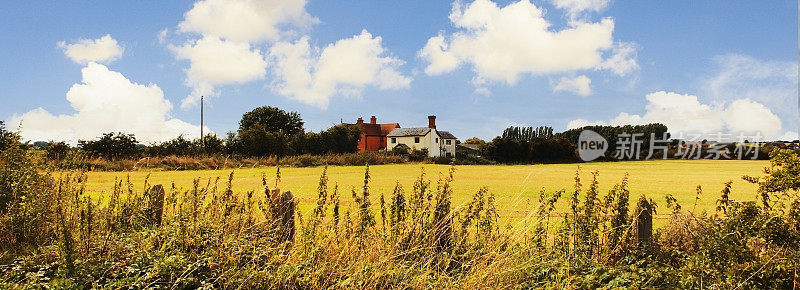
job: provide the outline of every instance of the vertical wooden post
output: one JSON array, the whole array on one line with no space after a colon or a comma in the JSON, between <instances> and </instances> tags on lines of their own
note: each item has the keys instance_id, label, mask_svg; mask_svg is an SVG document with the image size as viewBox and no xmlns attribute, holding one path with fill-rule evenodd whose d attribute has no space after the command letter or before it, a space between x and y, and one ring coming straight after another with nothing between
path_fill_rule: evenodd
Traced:
<instances>
[{"instance_id":1,"label":"vertical wooden post","mask_svg":"<svg viewBox=\"0 0 800 290\"><path fill-rule=\"evenodd\" d=\"M294 240L295 230L295 222L294 218L295 212L295 205L292 194L289 190L281 194L281 189L276 188L268 190L271 203L270 211L278 229L278 242L291 242Z\"/></svg>"},{"instance_id":2,"label":"vertical wooden post","mask_svg":"<svg viewBox=\"0 0 800 290\"><path fill-rule=\"evenodd\" d=\"M281 241L286 242L293 242L295 234L295 221L294 217L295 213L295 205L291 191L285 191L281 196L279 205L280 211L279 215L281 222Z\"/></svg>"},{"instance_id":3,"label":"vertical wooden post","mask_svg":"<svg viewBox=\"0 0 800 290\"><path fill-rule=\"evenodd\" d=\"M652 206L648 200L642 197L639 201L636 211L636 240L639 246L645 246L651 243L652 236L652 226L653 210Z\"/></svg>"},{"instance_id":4,"label":"vertical wooden post","mask_svg":"<svg viewBox=\"0 0 800 290\"><path fill-rule=\"evenodd\" d=\"M150 190L149 197L150 198L149 215L151 222L157 227L161 225L163 216L163 210L165 194L165 190L161 184L153 186Z\"/></svg>"}]
</instances>

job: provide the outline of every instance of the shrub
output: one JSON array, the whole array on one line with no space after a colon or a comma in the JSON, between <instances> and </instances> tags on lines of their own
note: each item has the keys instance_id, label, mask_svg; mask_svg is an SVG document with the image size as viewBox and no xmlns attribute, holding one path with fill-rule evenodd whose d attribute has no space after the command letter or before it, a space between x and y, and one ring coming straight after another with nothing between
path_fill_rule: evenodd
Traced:
<instances>
[{"instance_id":1,"label":"shrub","mask_svg":"<svg viewBox=\"0 0 800 290\"><path fill-rule=\"evenodd\" d=\"M55 181L47 174L39 173L28 152L13 144L0 154L0 251L20 252L49 243L55 234L54 229L54 203L57 199L56 194L65 194L73 189L64 182L60 182L57 192ZM66 180L70 180L71 175L67 175ZM0 255L0 260L7 258Z\"/></svg>"}]
</instances>

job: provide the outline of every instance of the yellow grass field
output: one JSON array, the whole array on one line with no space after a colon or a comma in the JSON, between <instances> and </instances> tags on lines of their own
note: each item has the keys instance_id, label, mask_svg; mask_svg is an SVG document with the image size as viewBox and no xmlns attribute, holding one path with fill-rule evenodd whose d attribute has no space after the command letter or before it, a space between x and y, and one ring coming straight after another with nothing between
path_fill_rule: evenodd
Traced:
<instances>
[{"instance_id":1,"label":"yellow grass field","mask_svg":"<svg viewBox=\"0 0 800 290\"><path fill-rule=\"evenodd\" d=\"M760 176L764 167L768 165L768 161L710 160L656 160L654 161L602 162L578 164L456 166L453 203L456 207L466 203L479 188L485 186L494 194L502 218L515 220L525 216L536 207L538 193L543 188L550 192L566 188L568 194L573 190L575 170L580 166L584 191L591 179L591 171L599 170L600 196L604 195L628 173L632 202L642 195L657 201L659 215L670 212L665 207L664 197L668 194L674 195L685 210L693 210L695 202L696 186L702 186L703 193L695 211L714 211L719 193L726 181L733 180L731 199L752 200L756 199L755 186L741 179L742 175ZM149 184L162 184L168 189L174 181L176 187L186 190L191 187L193 179L200 178L202 184L219 177L220 187L224 186L230 171L234 172L233 191L240 193L251 191L261 192L261 177L265 174L269 181L270 186L274 186L276 168L244 168L233 170L105 172L88 172L87 190L95 196L102 196L112 190L114 180L130 177L137 189L142 188L144 179L149 175ZM424 169L434 189L438 178L448 173L449 165L420 164L370 165L372 203L378 208L381 193L389 197L397 181L402 184L408 197L414 181ZM315 202L317 194L316 190L322 167L308 168L281 168L281 189L293 191L302 212L307 213ZM330 190L338 183L343 204L351 204L351 189L360 190L363 185L364 166L333 166L328 168ZM565 212L567 208L567 194L559 202L557 212Z\"/></svg>"}]
</instances>

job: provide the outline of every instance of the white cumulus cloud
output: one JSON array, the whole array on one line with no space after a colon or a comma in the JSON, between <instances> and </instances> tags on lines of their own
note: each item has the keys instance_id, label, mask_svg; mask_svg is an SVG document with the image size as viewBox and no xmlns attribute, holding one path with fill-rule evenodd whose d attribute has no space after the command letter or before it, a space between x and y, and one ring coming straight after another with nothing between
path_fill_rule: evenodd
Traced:
<instances>
[{"instance_id":1,"label":"white cumulus cloud","mask_svg":"<svg viewBox=\"0 0 800 290\"><path fill-rule=\"evenodd\" d=\"M76 113L67 115L53 115L41 107L20 115L14 115L8 124L21 125L23 139L37 141L64 140L74 144L79 140L93 139L104 133L120 131L135 134L138 140L144 142L164 141L182 134L189 136L199 136L199 127L169 116L172 105L164 96L163 91L155 84L144 85L132 82L120 73L110 70L102 64L91 62L82 71L82 81L72 86L65 96Z\"/></svg>"},{"instance_id":2,"label":"white cumulus cloud","mask_svg":"<svg viewBox=\"0 0 800 290\"><path fill-rule=\"evenodd\" d=\"M181 32L194 32L203 35L244 42L267 40L277 40L285 33L281 28L287 25L302 28L307 28L319 21L305 11L306 0L203 0L195 3L192 9L185 13L184 20L178 25Z\"/></svg>"},{"instance_id":3,"label":"white cumulus cloud","mask_svg":"<svg viewBox=\"0 0 800 290\"><path fill-rule=\"evenodd\" d=\"M591 85L591 79L584 75L581 75L573 78L562 77L553 87L553 92L563 91L570 92L577 95L584 96L588 96L592 94Z\"/></svg>"},{"instance_id":4,"label":"white cumulus cloud","mask_svg":"<svg viewBox=\"0 0 800 290\"><path fill-rule=\"evenodd\" d=\"M647 103L644 115L621 113L609 121L577 119L569 122L567 127L571 129L589 125L611 125L615 126L654 123L661 123L667 126L672 134L703 134L711 136L721 133L747 134L751 135L760 134L766 138L771 139L778 137L781 131L781 121L773 112L762 104L748 99L740 99L727 104L707 104L700 102L697 96L663 91L646 94Z\"/></svg>"},{"instance_id":5,"label":"white cumulus cloud","mask_svg":"<svg viewBox=\"0 0 800 290\"><path fill-rule=\"evenodd\" d=\"M470 64L477 78L486 81L501 81L511 85L515 84L522 74L538 75L595 69L609 70L622 76L637 67L634 46L629 43L618 43L613 39L614 20L606 17L598 22L573 21L565 28L560 30L554 29L544 17L544 11L527 0L523 0L501 7L489 0L477 0L465 6L458 1L454 5L449 18L458 31L449 35L443 34L430 38L422 49L418 53L421 58L428 62L425 72L429 75L438 75L452 71L464 64Z\"/></svg>"},{"instance_id":6,"label":"white cumulus cloud","mask_svg":"<svg viewBox=\"0 0 800 290\"><path fill-rule=\"evenodd\" d=\"M189 60L190 65L186 72L186 84L194 89L192 93L182 101L181 107L185 109L197 104L201 95L209 96L215 94L213 86L238 83L244 83L265 77L267 64L259 50L252 49L250 43L224 40L214 37L206 37L199 40L189 42L181 46L169 46L178 59Z\"/></svg>"},{"instance_id":7,"label":"white cumulus cloud","mask_svg":"<svg viewBox=\"0 0 800 290\"><path fill-rule=\"evenodd\" d=\"M208 96L220 95L217 89L220 85L242 84L263 79L267 76L267 67L271 66L271 89L277 93L295 100L326 109L332 96L360 96L365 87L376 87L380 89L407 88L411 80L396 69L403 63L397 58L389 55L381 44L381 37L372 35L365 30L360 35L340 40L323 48L319 48L310 44L310 37L305 34L318 20L305 10L306 0L202 0L195 3L191 10L185 13L184 19L178 26L177 31L190 35L199 35L199 40L190 38L181 46L169 46L178 59L189 60L190 64L186 71L186 85L192 88L192 93L181 102L182 109L187 109L197 104L201 95ZM256 47L266 47L267 53L262 54Z\"/></svg>"},{"instance_id":8,"label":"white cumulus cloud","mask_svg":"<svg viewBox=\"0 0 800 290\"><path fill-rule=\"evenodd\" d=\"M326 108L331 97L336 95L353 96L359 97L362 90L368 86L376 87L380 89L396 89L408 87L411 79L398 71L399 66L404 63L398 58L388 55L381 43L381 37L372 35L364 29L359 35L337 41L321 50L310 45L308 36L293 43L285 42L276 43L270 50L269 57L276 80L272 83L272 89L280 94L302 102L322 108Z\"/></svg>"},{"instance_id":9,"label":"white cumulus cloud","mask_svg":"<svg viewBox=\"0 0 800 290\"><path fill-rule=\"evenodd\" d=\"M186 85L192 88L192 92L182 100L181 107L186 110L198 104L201 96L215 96L219 94L216 88L221 85L241 84L265 78L267 65L264 55L255 47L266 42L274 42L300 33L319 21L305 11L306 0L200 0L184 15L184 19L178 26L178 31L189 34L200 34L199 40L190 38L181 46L168 45L178 59L189 60L190 64L186 72Z\"/></svg>"},{"instance_id":10,"label":"white cumulus cloud","mask_svg":"<svg viewBox=\"0 0 800 290\"><path fill-rule=\"evenodd\" d=\"M122 55L124 49L119 45L117 41L107 34L97 39L81 39L74 43L69 44L63 41L58 43L58 47L62 49L65 55L73 61L79 64L86 64L90 62L109 63L120 58Z\"/></svg>"}]
</instances>

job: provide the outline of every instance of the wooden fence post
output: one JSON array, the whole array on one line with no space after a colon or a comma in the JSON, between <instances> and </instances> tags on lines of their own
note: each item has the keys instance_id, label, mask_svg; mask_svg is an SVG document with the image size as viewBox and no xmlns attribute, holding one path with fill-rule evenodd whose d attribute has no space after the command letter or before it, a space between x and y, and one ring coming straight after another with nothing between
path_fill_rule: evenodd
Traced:
<instances>
[{"instance_id":1,"label":"wooden fence post","mask_svg":"<svg viewBox=\"0 0 800 290\"><path fill-rule=\"evenodd\" d=\"M293 242L295 234L295 221L294 217L295 213L295 205L291 191L285 191L281 196L279 206L279 215L281 223L281 241L286 242Z\"/></svg>"},{"instance_id":2,"label":"wooden fence post","mask_svg":"<svg viewBox=\"0 0 800 290\"><path fill-rule=\"evenodd\" d=\"M292 193L288 191L281 193L280 188L268 189L269 195L268 197L271 202L271 206L270 210L278 228L278 242L291 242L294 240L295 232L295 205Z\"/></svg>"},{"instance_id":3,"label":"wooden fence post","mask_svg":"<svg viewBox=\"0 0 800 290\"><path fill-rule=\"evenodd\" d=\"M652 226L653 210L652 205L646 198L642 197L639 201L636 211L636 241L639 246L645 246L650 244L652 237Z\"/></svg>"},{"instance_id":4,"label":"wooden fence post","mask_svg":"<svg viewBox=\"0 0 800 290\"><path fill-rule=\"evenodd\" d=\"M162 185L159 184L152 187L149 192L149 197L150 201L149 208L149 215L150 221L157 227L161 225L163 216L163 210L165 195L165 191Z\"/></svg>"}]
</instances>

